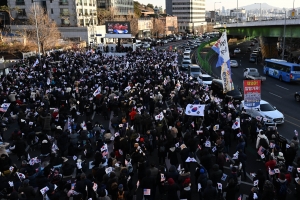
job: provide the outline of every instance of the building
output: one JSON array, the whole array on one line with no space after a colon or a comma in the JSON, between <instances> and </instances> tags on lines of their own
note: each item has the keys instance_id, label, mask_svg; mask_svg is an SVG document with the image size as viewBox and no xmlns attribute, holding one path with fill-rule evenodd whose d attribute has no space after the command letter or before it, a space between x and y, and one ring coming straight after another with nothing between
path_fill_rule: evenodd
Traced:
<instances>
[{"instance_id":1,"label":"building","mask_svg":"<svg viewBox=\"0 0 300 200\"><path fill-rule=\"evenodd\" d=\"M98 8L107 9L113 8L114 12L114 15L120 16L124 16L133 15L134 11L133 0L97 0L97 4Z\"/></svg>"},{"instance_id":2,"label":"building","mask_svg":"<svg viewBox=\"0 0 300 200\"><path fill-rule=\"evenodd\" d=\"M173 0L167 0L165 1L166 5L166 9L164 10L166 10L166 14L172 15L173 10L171 9L173 8L172 3Z\"/></svg>"},{"instance_id":3,"label":"building","mask_svg":"<svg viewBox=\"0 0 300 200\"><path fill-rule=\"evenodd\" d=\"M8 7L17 7L20 9L17 11L13 11L12 16L15 20L14 24L26 24L27 16L31 11L33 9L34 5L43 7L46 11L51 19L55 21L58 26L81 26L98 25L96 0L58 0L38 1L34 2L34 4L32 0L18 0L14 1L8 1Z\"/></svg>"},{"instance_id":4,"label":"building","mask_svg":"<svg viewBox=\"0 0 300 200\"><path fill-rule=\"evenodd\" d=\"M178 22L178 31L181 32L192 33L196 33L204 27L202 26L206 26L205 15L205 0L172 0L170 5L169 1L166 1L166 6L167 14L170 9L172 10L172 14L173 16L177 16ZM172 9L170 7L171 5Z\"/></svg>"},{"instance_id":5,"label":"building","mask_svg":"<svg viewBox=\"0 0 300 200\"><path fill-rule=\"evenodd\" d=\"M178 20L177 16L170 16L168 15L163 18L165 18L164 21L166 32L165 30L166 34L167 35L173 34L178 32Z\"/></svg>"},{"instance_id":6,"label":"building","mask_svg":"<svg viewBox=\"0 0 300 200\"><path fill-rule=\"evenodd\" d=\"M246 14L246 10L242 8L243 9L236 9L230 10L230 16L233 20L233 22L238 22L245 21L247 16Z\"/></svg>"},{"instance_id":7,"label":"building","mask_svg":"<svg viewBox=\"0 0 300 200\"><path fill-rule=\"evenodd\" d=\"M139 18L138 21L138 38L142 38L151 37L151 31L153 28L153 18L151 17L142 17L144 18Z\"/></svg>"}]
</instances>

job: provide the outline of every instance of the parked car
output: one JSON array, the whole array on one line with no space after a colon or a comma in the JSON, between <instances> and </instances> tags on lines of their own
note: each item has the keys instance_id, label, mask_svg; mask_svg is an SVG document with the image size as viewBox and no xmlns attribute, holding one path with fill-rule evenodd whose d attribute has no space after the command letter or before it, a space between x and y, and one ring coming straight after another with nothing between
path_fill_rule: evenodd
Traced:
<instances>
[{"instance_id":1,"label":"parked car","mask_svg":"<svg viewBox=\"0 0 300 200\"><path fill-rule=\"evenodd\" d=\"M241 49L240 48L236 48L234 51L234 53L238 53L237 54L241 53Z\"/></svg>"},{"instance_id":2,"label":"parked car","mask_svg":"<svg viewBox=\"0 0 300 200\"><path fill-rule=\"evenodd\" d=\"M300 102L300 92L295 92L294 97L297 102Z\"/></svg>"},{"instance_id":3,"label":"parked car","mask_svg":"<svg viewBox=\"0 0 300 200\"><path fill-rule=\"evenodd\" d=\"M241 110L245 109L247 115L248 113L250 116L255 118L258 117L258 116L263 118L265 123L266 124L271 125L276 123L277 124L283 124L284 122L284 116L281 112L277 110L275 106L271 105L269 102L262 100L260 100L260 104L259 108L250 108L244 107L244 101L241 102L240 107Z\"/></svg>"},{"instance_id":4,"label":"parked car","mask_svg":"<svg viewBox=\"0 0 300 200\"><path fill-rule=\"evenodd\" d=\"M230 60L230 67L238 67L238 62L235 60Z\"/></svg>"},{"instance_id":5,"label":"parked car","mask_svg":"<svg viewBox=\"0 0 300 200\"><path fill-rule=\"evenodd\" d=\"M150 48L150 44L148 42L144 42L142 46L142 48L146 48L144 49Z\"/></svg>"}]
</instances>

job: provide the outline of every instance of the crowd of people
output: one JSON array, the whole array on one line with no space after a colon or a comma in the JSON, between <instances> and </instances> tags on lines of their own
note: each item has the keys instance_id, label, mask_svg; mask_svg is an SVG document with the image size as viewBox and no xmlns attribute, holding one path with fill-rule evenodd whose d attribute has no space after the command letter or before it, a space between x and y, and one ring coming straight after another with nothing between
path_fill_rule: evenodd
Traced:
<instances>
[{"instance_id":1,"label":"crowd of people","mask_svg":"<svg viewBox=\"0 0 300 200\"><path fill-rule=\"evenodd\" d=\"M291 142L285 144L277 132L276 127L266 127L262 118L251 118L244 110L240 111L236 102L229 98L218 97L209 87L190 77L187 72L179 71L177 66L178 52L151 49L151 51L136 50L120 57L103 55L92 50L57 52L44 57L40 60L24 60L12 66L8 74L1 77L1 110L4 114L1 124L0 187L0 198L13 199L74 199L124 200L139 199L153 200L158 198L171 200L192 199L208 200L221 199L232 200L240 197L241 181L253 181L254 185L249 194L248 200L256 199L263 200L286 199L291 184L295 185L297 198L300 198L300 159L297 160L297 166L292 165L297 153L299 142L297 132ZM265 167L252 174L252 180L247 177L246 169L257 163L247 163L247 147L255 143L258 153L257 162L265 162ZM194 116L185 111L188 104L205 106L202 116ZM7 132L7 125L13 126L13 133ZM225 173L225 165L230 166L230 173ZM19 161L12 161L15 155ZM35 151L39 155L34 157ZM193 198L195 192L198 197Z\"/></svg>"}]
</instances>

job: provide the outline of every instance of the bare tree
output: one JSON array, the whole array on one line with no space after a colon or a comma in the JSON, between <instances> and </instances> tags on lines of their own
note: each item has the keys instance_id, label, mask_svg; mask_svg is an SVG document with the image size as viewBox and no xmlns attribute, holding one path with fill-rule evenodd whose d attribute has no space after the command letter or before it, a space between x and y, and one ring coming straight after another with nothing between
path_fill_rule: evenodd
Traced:
<instances>
[{"instance_id":1,"label":"bare tree","mask_svg":"<svg viewBox=\"0 0 300 200\"><path fill-rule=\"evenodd\" d=\"M152 35L156 35L156 37L159 37L159 34L165 34L165 30L166 30L165 24L161 19L157 18L153 18L153 28L151 32L152 32Z\"/></svg>"},{"instance_id":2,"label":"bare tree","mask_svg":"<svg viewBox=\"0 0 300 200\"><path fill-rule=\"evenodd\" d=\"M50 19L50 18L43 8L39 6L33 7L35 6L32 6L28 15L29 24L35 26L37 22L37 30L36 28L35 28L30 31L29 38L37 44L37 42L39 38L40 45L43 53L45 53L45 49L50 49L54 47L56 45L57 41L60 37L60 32L59 32L55 22ZM37 36L37 31L38 29L38 39ZM36 11L36 16L35 14Z\"/></svg>"},{"instance_id":3,"label":"bare tree","mask_svg":"<svg viewBox=\"0 0 300 200\"><path fill-rule=\"evenodd\" d=\"M112 7L108 9L105 9L101 8L97 10L97 16L100 23L100 25L106 24L104 23L107 21L114 21L115 17L115 11Z\"/></svg>"}]
</instances>

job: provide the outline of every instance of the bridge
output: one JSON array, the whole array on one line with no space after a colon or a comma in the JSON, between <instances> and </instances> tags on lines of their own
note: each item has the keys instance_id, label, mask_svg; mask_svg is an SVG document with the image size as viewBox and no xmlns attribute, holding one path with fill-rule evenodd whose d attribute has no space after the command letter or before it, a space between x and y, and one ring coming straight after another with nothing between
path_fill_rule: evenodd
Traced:
<instances>
[{"instance_id":1,"label":"bridge","mask_svg":"<svg viewBox=\"0 0 300 200\"><path fill-rule=\"evenodd\" d=\"M260 42L262 51L263 57L267 58L274 57L278 57L277 44L279 36L281 39L284 35L284 25L286 26L285 35L286 38L300 38L300 19L296 18L294 19L286 19L263 21L246 22L218 25L214 26L215 29L226 30L227 34L233 36L250 36L259 37Z\"/></svg>"}]
</instances>

